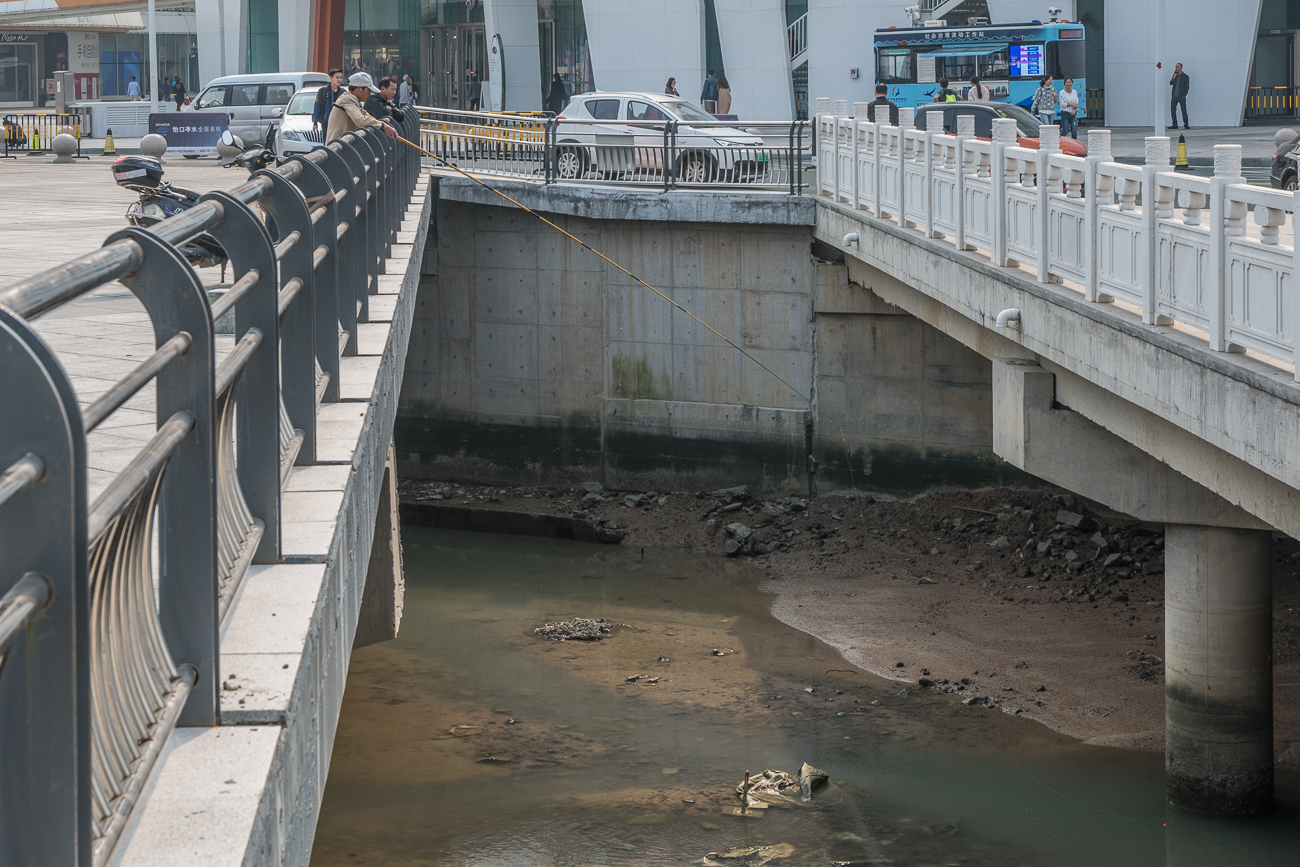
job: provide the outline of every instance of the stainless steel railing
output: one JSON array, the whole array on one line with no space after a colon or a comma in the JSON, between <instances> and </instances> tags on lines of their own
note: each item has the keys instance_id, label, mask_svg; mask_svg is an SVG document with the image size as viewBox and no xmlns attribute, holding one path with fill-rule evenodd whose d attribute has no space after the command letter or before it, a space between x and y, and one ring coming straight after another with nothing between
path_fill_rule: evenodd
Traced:
<instances>
[{"instance_id":1,"label":"stainless steel railing","mask_svg":"<svg viewBox=\"0 0 1300 867\"><path fill-rule=\"evenodd\" d=\"M813 147L809 122L693 122L689 125L676 121L597 121L550 117L468 112L420 108L422 147L475 174L533 180L548 184L572 182L655 187L664 190L694 188L779 191L798 195L804 190L803 171L812 164Z\"/></svg>"},{"instance_id":2,"label":"stainless steel railing","mask_svg":"<svg viewBox=\"0 0 1300 867\"><path fill-rule=\"evenodd\" d=\"M0 291L0 501L0 864L107 864L174 727L219 725L219 632L251 564L280 561L281 493L292 465L316 462L318 405L338 399L340 355L355 354L357 333L421 169L415 152L367 129L261 172L231 191L207 194L194 208L148 229L129 228L113 235L101 249ZM156 351L82 411L70 379L30 321L116 279L142 302L156 334ZM87 436L151 383L155 387L158 427L150 440L92 503L86 495ZM233 264L234 284L214 303L176 248L203 232L221 241ZM214 321L233 309L237 341L219 365L215 360ZM398 127L412 141L420 132L413 115Z\"/></svg>"}]
</instances>

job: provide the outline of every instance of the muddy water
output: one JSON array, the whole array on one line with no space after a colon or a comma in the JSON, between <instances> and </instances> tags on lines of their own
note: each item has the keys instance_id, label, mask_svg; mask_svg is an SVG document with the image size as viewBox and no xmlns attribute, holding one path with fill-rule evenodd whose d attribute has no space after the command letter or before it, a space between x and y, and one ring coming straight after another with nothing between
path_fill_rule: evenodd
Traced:
<instances>
[{"instance_id":1,"label":"muddy water","mask_svg":"<svg viewBox=\"0 0 1300 867\"><path fill-rule=\"evenodd\" d=\"M927 691L899 697L900 686L853 669L830 647L771 618L760 572L747 564L669 553L405 527L407 595L401 638L354 652L313 855L313 865L681 865L737 847L788 844L792 852L772 864L887 863L914 865L1294 865L1300 848L1300 779L1292 772L1278 776L1279 810L1260 820L1216 822L1165 810L1161 755L1081 746L1028 721ZM833 783L807 806L736 813L735 786L745 770L797 770L805 760L829 772ZM576 616L612 621L612 636L597 643L548 642L532 635L534 625Z\"/></svg>"}]
</instances>

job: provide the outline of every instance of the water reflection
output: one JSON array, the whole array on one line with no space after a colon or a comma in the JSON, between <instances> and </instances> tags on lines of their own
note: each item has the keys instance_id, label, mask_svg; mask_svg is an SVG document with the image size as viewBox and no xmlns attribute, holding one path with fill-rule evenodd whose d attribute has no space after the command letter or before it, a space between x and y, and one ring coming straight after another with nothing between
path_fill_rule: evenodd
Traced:
<instances>
[{"instance_id":1,"label":"water reflection","mask_svg":"<svg viewBox=\"0 0 1300 867\"><path fill-rule=\"evenodd\" d=\"M1163 756L1082 746L1035 724L927 691L902 698L899 685L854 670L833 649L770 618L761 574L743 563L584 545L404 528L408 600L400 639L355 652L312 861L316 865L677 865L737 847L788 843L794 851L778 864L867 863L997 865L1154 865L1235 864L1294 864L1300 835L1298 775L1279 773L1279 812L1260 820L1221 822L1167 814L1163 801ZM735 818L733 789L744 770L797 769L806 760L829 772L833 785L807 808L765 810ZM599 643L545 642L532 635L532 626L573 616L605 618L617 624L613 637Z\"/></svg>"}]
</instances>

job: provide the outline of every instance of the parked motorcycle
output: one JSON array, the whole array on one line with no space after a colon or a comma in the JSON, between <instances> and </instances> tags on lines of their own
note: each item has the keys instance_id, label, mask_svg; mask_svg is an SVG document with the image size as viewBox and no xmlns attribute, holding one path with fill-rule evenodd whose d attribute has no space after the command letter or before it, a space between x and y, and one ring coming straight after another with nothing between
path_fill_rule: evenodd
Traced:
<instances>
[{"instance_id":1,"label":"parked motorcycle","mask_svg":"<svg viewBox=\"0 0 1300 867\"><path fill-rule=\"evenodd\" d=\"M164 171L160 159L141 155L125 155L116 160L112 167L114 179L118 185L137 193L140 197L128 207L125 216L130 225L146 228L191 208L198 203L202 193L171 185L163 179ZM218 144L218 155L228 158L223 167L245 167L251 174L277 162L275 153L260 145L245 145L240 138L226 131ZM221 266L223 273L229 257L216 239L204 233L179 247L190 266L197 268Z\"/></svg>"}]
</instances>

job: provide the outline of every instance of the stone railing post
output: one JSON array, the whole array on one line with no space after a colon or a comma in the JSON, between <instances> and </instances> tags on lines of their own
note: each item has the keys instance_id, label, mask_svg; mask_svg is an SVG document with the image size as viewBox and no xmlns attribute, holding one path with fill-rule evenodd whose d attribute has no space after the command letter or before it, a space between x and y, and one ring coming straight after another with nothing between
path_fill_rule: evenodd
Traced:
<instances>
[{"instance_id":1,"label":"stone railing post","mask_svg":"<svg viewBox=\"0 0 1300 867\"><path fill-rule=\"evenodd\" d=\"M1142 311L1143 323L1149 325L1158 324L1157 306L1159 210L1157 206L1157 174L1168 170L1171 145L1170 138L1166 136L1153 136L1145 138L1145 160L1142 172L1142 220L1144 241L1143 250L1146 260L1141 267L1142 287Z\"/></svg>"},{"instance_id":2,"label":"stone railing post","mask_svg":"<svg viewBox=\"0 0 1300 867\"><path fill-rule=\"evenodd\" d=\"M813 126L814 135L813 152L817 162L817 190L818 196L827 189L826 180L833 177L833 168L825 165L825 156L828 150L827 144L824 140L827 133L825 127L831 114L831 102L830 98L818 97L816 101L816 108ZM832 161L836 160L833 133L832 140L829 150L832 156ZM834 192L832 188L832 198Z\"/></svg>"},{"instance_id":3,"label":"stone railing post","mask_svg":"<svg viewBox=\"0 0 1300 867\"><path fill-rule=\"evenodd\" d=\"M871 205L874 216L881 218L881 128L890 124L889 106L877 105L872 108L872 196Z\"/></svg>"},{"instance_id":4,"label":"stone railing post","mask_svg":"<svg viewBox=\"0 0 1300 867\"><path fill-rule=\"evenodd\" d=\"M1294 380L1300 383L1300 303L1296 303L1300 297L1300 291L1295 282L1300 276L1300 238L1296 238L1294 232L1297 226L1296 214L1300 212L1300 188L1294 193L1291 222L1293 233L1293 269L1292 274L1290 307L1292 318L1292 339L1294 374Z\"/></svg>"},{"instance_id":5,"label":"stone railing post","mask_svg":"<svg viewBox=\"0 0 1300 867\"><path fill-rule=\"evenodd\" d=\"M1209 290L1210 344L1213 351L1240 351L1239 347L1229 344L1227 337L1227 240L1229 236L1244 234L1245 203L1228 203L1226 192L1227 185L1246 183L1241 173L1242 149L1240 145L1219 144L1214 146L1214 175L1211 180L1209 238Z\"/></svg>"},{"instance_id":6,"label":"stone railing post","mask_svg":"<svg viewBox=\"0 0 1300 867\"><path fill-rule=\"evenodd\" d=\"M1083 261L1085 300L1091 302L1110 301L1099 296L1097 267L1099 207L1110 202L1113 180L1103 177L1096 169L1101 162L1111 162L1111 131L1103 129L1089 130L1088 147L1084 176L1084 237L1085 245Z\"/></svg>"},{"instance_id":7,"label":"stone railing post","mask_svg":"<svg viewBox=\"0 0 1300 867\"><path fill-rule=\"evenodd\" d=\"M1017 127L1015 119L999 118L993 121L990 188L992 210L991 241L991 258L994 265L1004 266L1008 265L1007 248L1007 179L1008 175L1006 149L1016 145Z\"/></svg>"},{"instance_id":8,"label":"stone railing post","mask_svg":"<svg viewBox=\"0 0 1300 867\"><path fill-rule=\"evenodd\" d=\"M926 114L926 128L924 140L924 179L925 213L924 234L928 239L937 237L934 227L934 147L933 136L944 133L943 112L933 111Z\"/></svg>"},{"instance_id":9,"label":"stone railing post","mask_svg":"<svg viewBox=\"0 0 1300 867\"><path fill-rule=\"evenodd\" d=\"M1037 252L1037 279L1043 283L1051 282L1050 261L1049 234L1051 194L1059 191L1059 172L1053 180L1053 171L1048 159L1060 151L1060 128L1054 125L1040 125L1039 148L1035 160L1036 170L1035 181L1037 217L1035 224L1035 248Z\"/></svg>"},{"instance_id":10,"label":"stone railing post","mask_svg":"<svg viewBox=\"0 0 1300 867\"><path fill-rule=\"evenodd\" d=\"M859 156L862 147L861 136L862 129L861 124L870 120L870 104L865 102L856 102L852 105L854 110L853 117L852 134L853 138L852 161L853 180L851 185L852 193L852 206L856 209L861 209L861 172Z\"/></svg>"},{"instance_id":11,"label":"stone railing post","mask_svg":"<svg viewBox=\"0 0 1300 867\"><path fill-rule=\"evenodd\" d=\"M908 148L907 131L914 128L914 118L915 110L910 107L900 107L898 113L898 143L897 166L898 206L898 219L900 227L914 227L915 223L906 221L906 163L908 159Z\"/></svg>"},{"instance_id":12,"label":"stone railing post","mask_svg":"<svg viewBox=\"0 0 1300 867\"><path fill-rule=\"evenodd\" d=\"M974 171L972 158L976 154L965 149L965 143L974 139L974 116L969 114L957 116L956 199L956 231L955 246L961 252L969 249L966 243L965 210L966 199L965 194L965 178Z\"/></svg>"}]
</instances>

